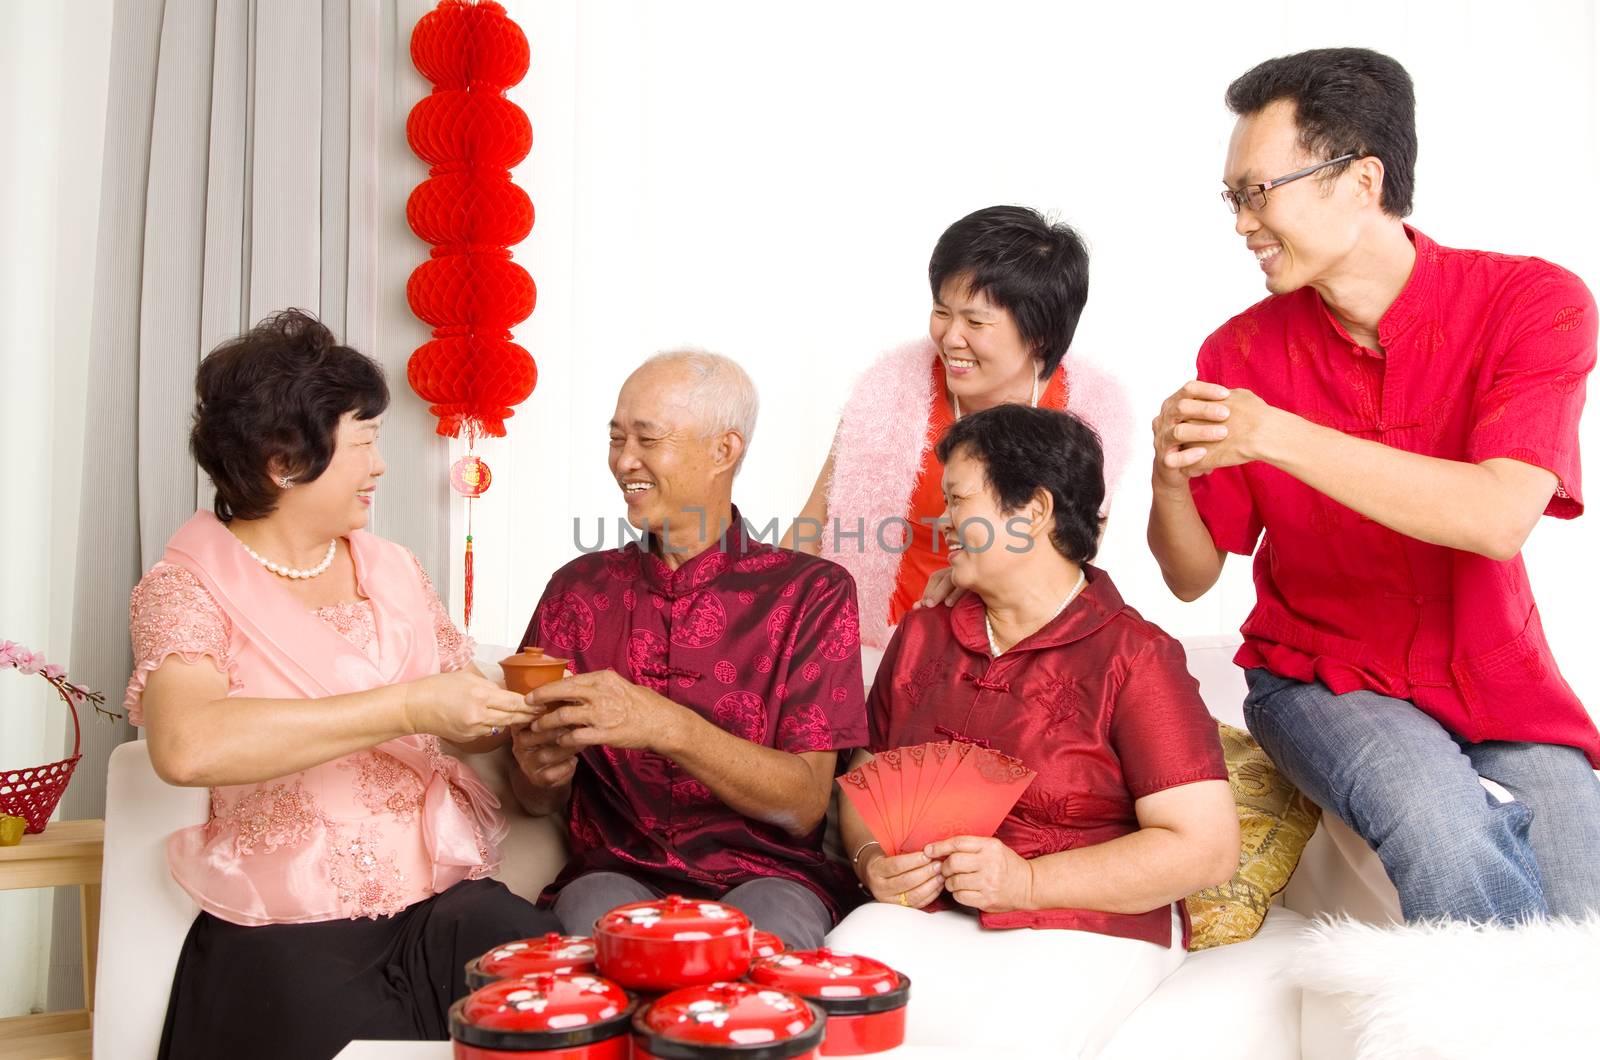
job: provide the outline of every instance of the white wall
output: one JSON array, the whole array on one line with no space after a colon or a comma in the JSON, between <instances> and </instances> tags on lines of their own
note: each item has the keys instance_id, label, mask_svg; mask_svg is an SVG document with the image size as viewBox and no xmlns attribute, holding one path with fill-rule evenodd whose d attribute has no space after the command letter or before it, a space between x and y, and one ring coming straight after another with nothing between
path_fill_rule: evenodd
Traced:
<instances>
[{"instance_id":1,"label":"white wall","mask_svg":"<svg viewBox=\"0 0 1600 1060\"><path fill-rule=\"evenodd\" d=\"M1191 373L1199 341L1265 291L1216 194L1231 118L1221 101L1226 83L1261 59L1309 47L1357 44L1398 57L1417 81L1421 151L1415 224L1445 244L1544 255L1600 285L1600 223L1594 199L1600 150L1600 36L1592 4L1569 0L1525 4L1377 2L1254 5L1246 9L1187 4L905 3L587 3L514 0L507 5L532 40L534 71L511 95L532 115L535 152L518 174L539 212L533 236L517 253L539 282L540 306L518 334L540 363L541 385L512 421L509 439L484 448L497 478L474 519L479 576L474 634L486 642L515 642L550 572L573 555L571 518L615 517L622 507L605 468L605 424L620 380L647 353L678 342L696 343L737 356L757 380L766 404L735 498L752 518L791 517L809 492L852 378L875 352L926 328L926 259L943 226L981 205L1015 201L1055 212L1083 231L1092 248L1092 294L1071 356L1110 367L1126 382L1141 422ZM1169 596L1143 543L1148 477L1137 465L1122 482L1102 559L1134 606L1176 634L1236 630L1253 597L1247 562L1233 559L1218 590L1188 606ZM1600 663L1586 642L1584 609L1597 587L1593 518L1568 524L1546 519L1526 549L1547 627L1568 679L1591 706L1600 705ZM1592 458L1600 449L1592 408L1581 437Z\"/></svg>"},{"instance_id":2,"label":"white wall","mask_svg":"<svg viewBox=\"0 0 1600 1060\"><path fill-rule=\"evenodd\" d=\"M73 0L59 4L20 4L6 7L7 29L0 36L0 231L6 235L6 252L0 255L0 453L6 454L0 490L0 636L43 652L49 660L70 667L71 609L84 429L83 412L109 47L110 0ZM0 967L0 1019L44 1005L52 893L41 890L0 892L0 923L5 944ZM0 672L0 770L34 766L60 758L67 718L64 706L42 679Z\"/></svg>"},{"instance_id":3,"label":"white wall","mask_svg":"<svg viewBox=\"0 0 1600 1060\"><path fill-rule=\"evenodd\" d=\"M1259 59L1315 45L1362 44L1395 54L1417 79L1422 147L1416 224L1445 243L1544 255L1600 285L1600 20L1583 0L1500 3L1353 2L1252 5L894 2L787 5L629 0L507 0L532 42L535 68L512 95L534 119L535 152L517 174L539 209L534 236L517 252L540 284L540 307L518 335L540 362L541 386L511 422L511 438L484 446L497 480L476 511L479 639L514 642L550 572L573 555L571 518L615 517L621 507L605 469L605 425L619 381L648 352L684 341L730 352L751 369L767 402L737 497L751 517L791 516L808 492L853 376L875 352L925 328L925 259L942 227L977 206L1016 201L1054 211L1083 230L1093 249L1093 293L1072 355L1113 368L1126 382L1142 420L1191 369L1198 341L1221 320L1261 296L1259 277L1215 195L1230 118L1220 102L1225 83ZM111 0L12 5L0 46L0 232L0 453L6 454L0 527L0 637L22 641L67 664L88 332ZM1586 607L1599 587L1590 520L1544 523L1526 550L1549 632L1568 679L1593 708L1600 700L1600 661L1588 644ZM1234 630L1252 599L1246 563L1232 562L1220 590L1189 606L1168 596L1141 540L1149 489L1137 468L1123 481L1103 558L1132 602L1175 634ZM0 1018L42 1002L49 892L0 894L7 958L0 965ZM63 718L46 689L14 674L0 678L0 768L43 763L60 744ZM1581 439L1595 462L1599 416L1591 409ZM459 569L438 574L461 605ZM454 510L458 565L465 505ZM432 515L387 511L387 521Z\"/></svg>"}]
</instances>

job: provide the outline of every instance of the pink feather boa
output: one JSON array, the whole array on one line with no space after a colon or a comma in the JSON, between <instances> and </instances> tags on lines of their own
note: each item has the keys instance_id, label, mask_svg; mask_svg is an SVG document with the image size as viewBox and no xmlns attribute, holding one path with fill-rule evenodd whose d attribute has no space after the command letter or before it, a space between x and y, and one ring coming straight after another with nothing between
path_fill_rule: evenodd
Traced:
<instances>
[{"instance_id":1,"label":"pink feather boa","mask_svg":"<svg viewBox=\"0 0 1600 1060\"><path fill-rule=\"evenodd\" d=\"M928 443L928 426L935 398L931 367L937 349L925 337L884 353L858 378L843 411L833 448L833 475L828 488L829 527L822 534L823 555L844 565L855 578L859 601L862 643L882 649L892 633L887 620L905 538L904 525L883 520L908 517L917 477ZM1068 375L1068 409L1097 429L1105 451L1107 505L1128 458L1132 430L1129 402L1115 379L1086 362L1064 362L1058 370ZM847 539L842 549L832 527L836 525L848 532L864 526L865 540Z\"/></svg>"}]
</instances>

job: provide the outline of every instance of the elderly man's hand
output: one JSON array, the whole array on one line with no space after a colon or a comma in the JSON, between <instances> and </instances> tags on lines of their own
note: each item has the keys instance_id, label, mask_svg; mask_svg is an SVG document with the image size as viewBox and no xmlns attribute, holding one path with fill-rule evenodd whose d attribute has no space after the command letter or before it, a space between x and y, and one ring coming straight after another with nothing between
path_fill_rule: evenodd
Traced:
<instances>
[{"instance_id":1,"label":"elderly man's hand","mask_svg":"<svg viewBox=\"0 0 1600 1060\"><path fill-rule=\"evenodd\" d=\"M685 709L653 691L627 681L611 669L583 674L539 687L527 695L528 705L545 710L532 727L536 732L555 733L555 745L566 750L601 745L625 749L641 749L669 755L685 725Z\"/></svg>"},{"instance_id":2,"label":"elderly man's hand","mask_svg":"<svg viewBox=\"0 0 1600 1060\"><path fill-rule=\"evenodd\" d=\"M512 750L514 758L523 775L534 785L547 788L558 788L570 782L575 772L579 750L575 747L561 747L559 740L565 729L541 730L525 726L516 730L512 737Z\"/></svg>"}]
</instances>

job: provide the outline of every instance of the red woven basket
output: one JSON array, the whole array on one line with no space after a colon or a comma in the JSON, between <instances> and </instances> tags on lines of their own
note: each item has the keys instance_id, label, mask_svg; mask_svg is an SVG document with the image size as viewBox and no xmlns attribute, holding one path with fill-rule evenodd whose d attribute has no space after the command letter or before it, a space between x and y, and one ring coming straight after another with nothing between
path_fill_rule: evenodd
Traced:
<instances>
[{"instance_id":1,"label":"red woven basket","mask_svg":"<svg viewBox=\"0 0 1600 1060\"><path fill-rule=\"evenodd\" d=\"M50 682L70 709L74 727L74 751L68 758L49 764L18 770L10 770L0 773L0 813L25 818L27 834L42 833L61 798L81 755L81 729L75 702L66 689L64 679Z\"/></svg>"}]
</instances>

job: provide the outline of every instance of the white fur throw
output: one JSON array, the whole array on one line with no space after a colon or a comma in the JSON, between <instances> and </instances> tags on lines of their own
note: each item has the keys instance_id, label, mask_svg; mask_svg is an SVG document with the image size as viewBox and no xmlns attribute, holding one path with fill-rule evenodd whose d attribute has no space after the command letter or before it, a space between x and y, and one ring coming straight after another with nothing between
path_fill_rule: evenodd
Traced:
<instances>
[{"instance_id":1,"label":"white fur throw","mask_svg":"<svg viewBox=\"0 0 1600 1060\"><path fill-rule=\"evenodd\" d=\"M1594 1015L1600 1003L1600 913L1580 921L1555 920L1511 928L1455 923L1374 926L1346 919L1320 921L1306 928L1305 940L1289 967L1292 977L1309 993L1340 995L1352 1018L1358 1060L1460 1060L1600 1056Z\"/></svg>"}]
</instances>

